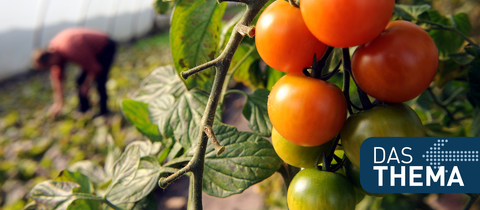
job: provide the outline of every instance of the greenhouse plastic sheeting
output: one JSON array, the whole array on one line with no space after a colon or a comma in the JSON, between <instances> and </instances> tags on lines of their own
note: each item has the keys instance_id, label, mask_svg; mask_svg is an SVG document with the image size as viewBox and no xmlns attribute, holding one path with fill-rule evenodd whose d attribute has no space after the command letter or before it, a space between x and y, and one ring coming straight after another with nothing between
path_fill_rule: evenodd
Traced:
<instances>
[{"instance_id":1,"label":"greenhouse plastic sheeting","mask_svg":"<svg viewBox=\"0 0 480 210\"><path fill-rule=\"evenodd\" d=\"M2 5L0 8L0 79L4 79L11 76L30 70L31 58L31 54L35 48L43 48L47 46L49 41L59 32L64 29L69 27L82 26L95 28L108 34L114 39L121 42L145 35L153 26L155 18L155 14L151 0L36 0L18 0L12 1L0 0Z\"/></svg>"}]
</instances>

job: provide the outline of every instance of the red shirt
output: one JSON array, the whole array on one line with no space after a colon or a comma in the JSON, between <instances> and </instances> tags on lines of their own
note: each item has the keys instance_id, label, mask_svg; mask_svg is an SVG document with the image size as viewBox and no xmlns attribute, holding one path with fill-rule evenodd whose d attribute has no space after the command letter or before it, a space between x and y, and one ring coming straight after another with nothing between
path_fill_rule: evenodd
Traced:
<instances>
[{"instance_id":1,"label":"red shirt","mask_svg":"<svg viewBox=\"0 0 480 210\"><path fill-rule=\"evenodd\" d=\"M51 73L54 79L63 79L64 64L68 61L74 62L81 66L84 71L97 74L102 71L101 66L98 62L96 57L104 48L108 40L108 36L98 31L84 28L71 28L62 31L51 40L48 47L49 50L54 50L59 53L64 60L55 67L54 65L51 69Z\"/></svg>"}]
</instances>

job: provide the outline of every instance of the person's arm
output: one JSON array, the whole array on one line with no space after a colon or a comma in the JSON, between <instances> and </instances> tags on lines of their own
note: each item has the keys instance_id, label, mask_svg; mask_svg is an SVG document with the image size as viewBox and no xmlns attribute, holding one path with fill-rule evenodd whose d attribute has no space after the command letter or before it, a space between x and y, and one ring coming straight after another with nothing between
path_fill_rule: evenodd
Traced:
<instances>
[{"instance_id":1,"label":"person's arm","mask_svg":"<svg viewBox=\"0 0 480 210\"><path fill-rule=\"evenodd\" d=\"M55 65L51 67L51 70L50 77L53 93L54 104L52 106L49 111L49 115L50 115L54 118L56 117L61 110L63 106L63 84L64 78L63 65Z\"/></svg>"}]
</instances>

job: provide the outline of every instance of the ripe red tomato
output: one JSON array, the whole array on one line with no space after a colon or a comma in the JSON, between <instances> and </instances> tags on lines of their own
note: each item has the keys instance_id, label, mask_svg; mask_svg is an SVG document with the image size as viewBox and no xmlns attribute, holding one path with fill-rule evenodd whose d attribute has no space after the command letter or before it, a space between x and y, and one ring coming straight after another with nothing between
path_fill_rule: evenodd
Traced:
<instances>
[{"instance_id":1,"label":"ripe red tomato","mask_svg":"<svg viewBox=\"0 0 480 210\"><path fill-rule=\"evenodd\" d=\"M421 94L429 85L433 79L436 73L438 65L438 52L434 42L427 32L420 27L413 23L405 21L392 21L387 26L384 32L374 40L357 48L352 58L352 73L358 85L368 94L377 99L389 102L398 103L410 100Z\"/></svg>"},{"instance_id":2,"label":"ripe red tomato","mask_svg":"<svg viewBox=\"0 0 480 210\"><path fill-rule=\"evenodd\" d=\"M395 2L394 0L300 0L300 7L302 16L309 30L321 41L326 44L334 47L343 48L355 46L366 43L372 40L380 34L388 23L393 13Z\"/></svg>"},{"instance_id":3,"label":"ripe red tomato","mask_svg":"<svg viewBox=\"0 0 480 210\"><path fill-rule=\"evenodd\" d=\"M347 115L346 100L341 90L335 84L325 81L304 76L300 74L287 74L279 80L273 87L268 99L268 113L272 124L281 136L295 144L306 147L318 146L327 142L337 135L344 123Z\"/></svg>"},{"instance_id":4,"label":"ripe red tomato","mask_svg":"<svg viewBox=\"0 0 480 210\"><path fill-rule=\"evenodd\" d=\"M326 49L326 45L317 40L307 28L301 16L300 9L292 6L289 3L282 0L278 0L267 7L258 19L256 26L255 41L257 49L261 57L268 65L277 70L284 72L301 72L304 68L312 65L313 57L315 53L320 60Z\"/></svg>"}]
</instances>

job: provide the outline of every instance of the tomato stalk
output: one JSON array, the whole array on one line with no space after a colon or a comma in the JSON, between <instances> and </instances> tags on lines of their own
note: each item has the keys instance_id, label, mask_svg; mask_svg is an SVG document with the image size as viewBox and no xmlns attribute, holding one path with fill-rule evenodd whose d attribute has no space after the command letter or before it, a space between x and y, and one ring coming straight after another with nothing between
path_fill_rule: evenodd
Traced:
<instances>
[{"instance_id":1,"label":"tomato stalk","mask_svg":"<svg viewBox=\"0 0 480 210\"><path fill-rule=\"evenodd\" d=\"M187 173L191 173L191 189L188 204L189 209L199 210L203 209L202 200L202 192L205 155L207 144L210 138L215 145L214 133L210 129L214 122L216 109L222 97L224 83L229 69L232 58L243 38L247 35L253 35L255 30L250 25L261 9L269 0L229 0L229 1L242 3L247 5L247 9L235 28L224 50L216 59L183 72L180 75L185 79L194 74L211 67L216 67L214 83L200 124L198 127L199 133L193 157L183 168L167 177L160 178L158 183L160 187L164 188L177 179ZM218 148L217 153L222 151L222 146L218 144ZM219 4L225 0L218 0Z\"/></svg>"},{"instance_id":2,"label":"tomato stalk","mask_svg":"<svg viewBox=\"0 0 480 210\"><path fill-rule=\"evenodd\" d=\"M368 96L357 84L355 80L352 75L353 80L356 85L357 89L357 92L359 96L362 106L363 109L366 110L373 108L373 105L368 97ZM351 76L351 61L350 57L349 48L343 48L342 51L344 63L344 71L349 73Z\"/></svg>"},{"instance_id":3,"label":"tomato stalk","mask_svg":"<svg viewBox=\"0 0 480 210\"><path fill-rule=\"evenodd\" d=\"M349 88L350 90L350 74L348 71L344 71L343 78L343 85L342 90L346 100L347 104L347 109L350 115L354 114L353 113L352 106L353 104L350 99Z\"/></svg>"},{"instance_id":4,"label":"tomato stalk","mask_svg":"<svg viewBox=\"0 0 480 210\"><path fill-rule=\"evenodd\" d=\"M337 148L340 138L340 134L335 137L334 145L333 143L330 153L328 155L324 152L318 156L317 161L316 159L315 167L319 170L334 172L340 169L345 161L345 156L341 159L337 156L335 154L336 146ZM330 165L334 158L337 162L338 163L335 165ZM320 158L321 156L323 161L322 166L319 166Z\"/></svg>"}]
</instances>

